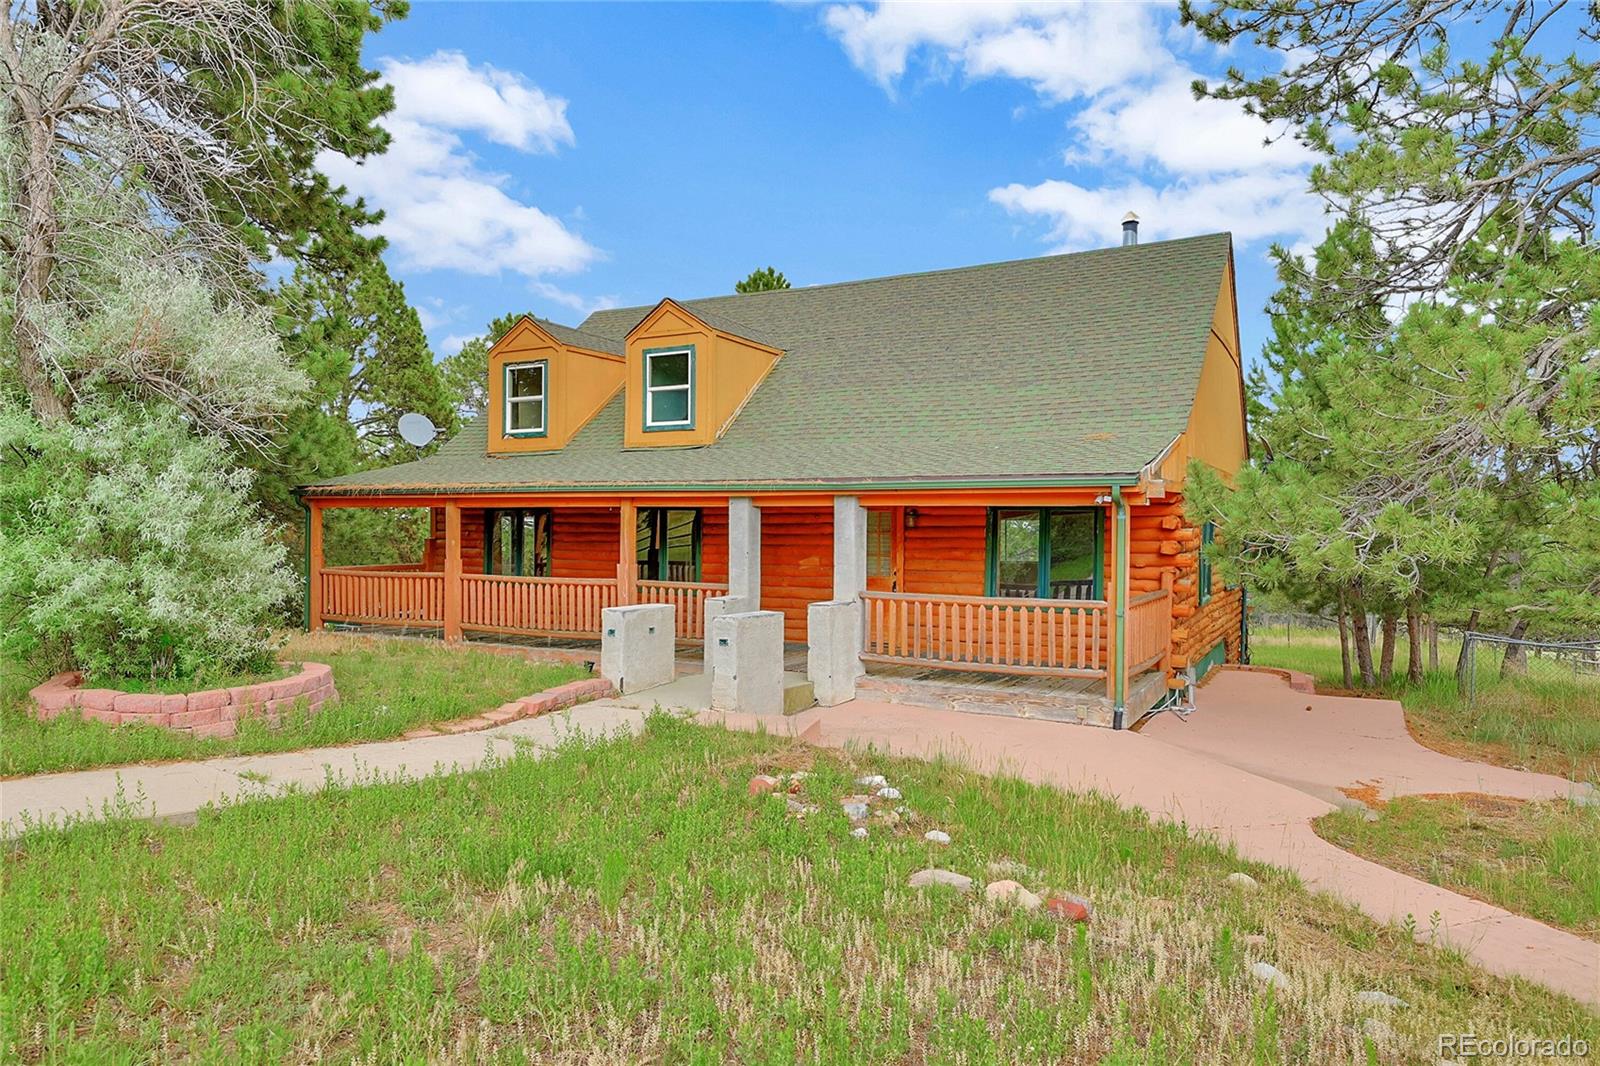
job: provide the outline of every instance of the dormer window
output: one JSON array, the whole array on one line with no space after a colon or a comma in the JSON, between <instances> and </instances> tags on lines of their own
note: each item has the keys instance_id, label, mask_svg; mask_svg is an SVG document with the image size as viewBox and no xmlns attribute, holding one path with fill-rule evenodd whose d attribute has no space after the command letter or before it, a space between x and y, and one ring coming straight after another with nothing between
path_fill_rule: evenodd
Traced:
<instances>
[{"instance_id":1,"label":"dormer window","mask_svg":"<svg viewBox=\"0 0 1600 1066\"><path fill-rule=\"evenodd\" d=\"M695 346L688 345L670 348L644 350L645 397L644 402L644 429L651 430L694 428L693 386Z\"/></svg>"},{"instance_id":2,"label":"dormer window","mask_svg":"<svg viewBox=\"0 0 1600 1066\"><path fill-rule=\"evenodd\" d=\"M547 361L542 361L508 364L504 369L504 386L505 404L504 419L505 435L510 437L541 436L546 433L547 387Z\"/></svg>"}]
</instances>

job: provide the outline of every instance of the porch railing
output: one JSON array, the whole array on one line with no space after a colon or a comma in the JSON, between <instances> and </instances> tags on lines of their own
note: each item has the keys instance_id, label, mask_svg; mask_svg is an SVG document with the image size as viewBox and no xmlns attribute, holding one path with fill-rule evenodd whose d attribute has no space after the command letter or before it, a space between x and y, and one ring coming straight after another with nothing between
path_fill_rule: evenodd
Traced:
<instances>
[{"instance_id":1,"label":"porch railing","mask_svg":"<svg viewBox=\"0 0 1600 1066\"><path fill-rule=\"evenodd\" d=\"M601 611L618 603L617 583L615 579L517 577L501 575L462 574L461 624L463 629L535 635L599 636L601 628Z\"/></svg>"},{"instance_id":2,"label":"porch railing","mask_svg":"<svg viewBox=\"0 0 1600 1066\"><path fill-rule=\"evenodd\" d=\"M1129 598L1126 616L1126 649L1129 677L1154 666L1167 656L1170 648L1172 615L1171 608L1172 592L1166 588Z\"/></svg>"},{"instance_id":3,"label":"porch railing","mask_svg":"<svg viewBox=\"0 0 1600 1066\"><path fill-rule=\"evenodd\" d=\"M422 625L437 626L442 624L444 613L444 579L442 573L407 570L383 570L364 567L324 568L320 574L323 618L332 621L377 624Z\"/></svg>"},{"instance_id":4,"label":"porch railing","mask_svg":"<svg viewBox=\"0 0 1600 1066\"><path fill-rule=\"evenodd\" d=\"M863 597L866 613L865 660L882 663L941 667L955 669L1069 677L1106 678L1111 632L1105 600L1059 600L1004 597L996 598L868 591Z\"/></svg>"},{"instance_id":5,"label":"porch railing","mask_svg":"<svg viewBox=\"0 0 1600 1066\"><path fill-rule=\"evenodd\" d=\"M724 584L653 580L638 582L638 602L649 604L671 604L675 609L676 636L681 639L699 639L705 636L705 602L708 598L726 594L728 586Z\"/></svg>"}]
</instances>

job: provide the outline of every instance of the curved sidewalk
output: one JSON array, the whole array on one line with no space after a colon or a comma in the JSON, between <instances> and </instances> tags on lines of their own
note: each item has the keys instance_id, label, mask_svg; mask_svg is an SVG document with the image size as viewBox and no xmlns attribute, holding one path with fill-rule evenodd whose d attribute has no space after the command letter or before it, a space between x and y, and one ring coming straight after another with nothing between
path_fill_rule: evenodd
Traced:
<instances>
[{"instance_id":1,"label":"curved sidewalk","mask_svg":"<svg viewBox=\"0 0 1600 1066\"><path fill-rule=\"evenodd\" d=\"M1235 846L1242 857L1291 869L1312 889L1330 892L1384 923L1416 917L1419 939L1431 939L1431 915L1439 914L1436 938L1494 972L1533 980L1600 1008L1600 944L1374 864L1324 841L1312 830L1311 820L1334 809L1339 786L1375 782L1381 793L1479 791L1530 799L1587 793L1584 787L1550 775L1523 773L1451 758L1421 747L1406 734L1398 705L1391 701L1322 697L1297 692L1272 674L1228 671L1201 691L1198 711L1187 721L1164 715L1139 734L1020 719L857 701L781 720L704 712L700 719L748 729L763 727L829 746L871 745L883 751L924 758L945 754L984 772L1002 772L1072 790L1096 790L1159 819L1172 819Z\"/></svg>"}]
</instances>

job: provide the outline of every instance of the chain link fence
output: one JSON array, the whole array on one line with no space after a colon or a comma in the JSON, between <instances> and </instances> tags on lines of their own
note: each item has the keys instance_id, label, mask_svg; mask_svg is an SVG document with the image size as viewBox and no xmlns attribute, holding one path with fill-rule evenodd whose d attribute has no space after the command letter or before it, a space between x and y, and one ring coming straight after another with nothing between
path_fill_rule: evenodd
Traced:
<instances>
[{"instance_id":1,"label":"chain link fence","mask_svg":"<svg viewBox=\"0 0 1600 1066\"><path fill-rule=\"evenodd\" d=\"M1463 633L1465 668L1460 675L1462 694L1469 705L1475 701L1479 687L1500 679L1523 678L1536 684L1543 681L1593 684L1600 691L1600 640L1568 641L1536 641L1512 638L1502 635L1468 631Z\"/></svg>"}]
</instances>

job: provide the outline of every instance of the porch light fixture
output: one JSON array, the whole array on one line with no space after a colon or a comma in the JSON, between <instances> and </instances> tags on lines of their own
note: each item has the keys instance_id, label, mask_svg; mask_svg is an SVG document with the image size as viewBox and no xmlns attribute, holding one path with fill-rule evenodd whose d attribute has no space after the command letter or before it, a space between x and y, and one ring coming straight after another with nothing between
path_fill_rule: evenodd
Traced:
<instances>
[{"instance_id":1,"label":"porch light fixture","mask_svg":"<svg viewBox=\"0 0 1600 1066\"><path fill-rule=\"evenodd\" d=\"M905 528L915 528L917 524L919 513L916 508L908 508L905 512Z\"/></svg>"}]
</instances>

